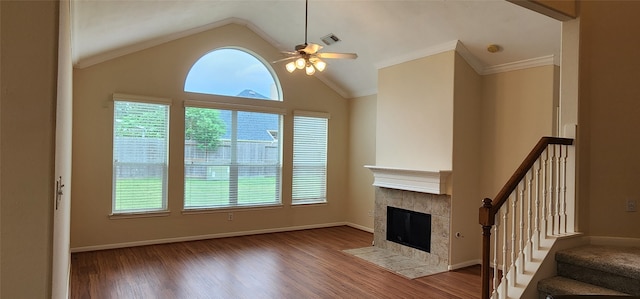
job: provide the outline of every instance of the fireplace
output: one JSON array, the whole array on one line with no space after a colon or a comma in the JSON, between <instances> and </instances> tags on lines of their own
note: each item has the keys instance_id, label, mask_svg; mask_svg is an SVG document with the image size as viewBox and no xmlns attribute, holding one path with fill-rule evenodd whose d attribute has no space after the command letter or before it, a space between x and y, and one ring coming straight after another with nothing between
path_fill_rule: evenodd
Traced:
<instances>
[{"instance_id":1,"label":"fireplace","mask_svg":"<svg viewBox=\"0 0 640 299\"><path fill-rule=\"evenodd\" d=\"M429 265L435 271L447 271L449 266L450 242L450 224L451 204L450 171L443 171L435 172L374 166L367 166L374 174L375 198L374 225L374 242L375 246ZM386 239L390 228L388 217L396 218L393 214L394 209L409 211L410 215L422 214L429 215L429 230L425 226L416 230L425 230L429 232L429 239L428 251L418 247L427 245L413 246L409 244ZM402 223L406 220L396 220Z\"/></svg>"},{"instance_id":2,"label":"fireplace","mask_svg":"<svg viewBox=\"0 0 640 299\"><path fill-rule=\"evenodd\" d=\"M431 234L431 215L423 213L387 206L387 232L386 236L387 240L393 242L427 252L430 252Z\"/></svg>"}]
</instances>

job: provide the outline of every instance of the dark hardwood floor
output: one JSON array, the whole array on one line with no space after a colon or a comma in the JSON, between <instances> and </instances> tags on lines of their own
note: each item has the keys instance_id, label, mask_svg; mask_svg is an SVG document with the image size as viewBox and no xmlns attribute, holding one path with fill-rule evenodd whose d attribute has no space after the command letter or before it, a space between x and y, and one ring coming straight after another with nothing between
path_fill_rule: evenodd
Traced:
<instances>
[{"instance_id":1,"label":"dark hardwood floor","mask_svg":"<svg viewBox=\"0 0 640 299\"><path fill-rule=\"evenodd\" d=\"M71 298L466 298L480 298L480 267L476 266L411 280L387 271L365 261L342 252L342 250L369 246L373 235L347 226L339 227L178 243L79 253L72 254L71 279Z\"/></svg>"}]
</instances>

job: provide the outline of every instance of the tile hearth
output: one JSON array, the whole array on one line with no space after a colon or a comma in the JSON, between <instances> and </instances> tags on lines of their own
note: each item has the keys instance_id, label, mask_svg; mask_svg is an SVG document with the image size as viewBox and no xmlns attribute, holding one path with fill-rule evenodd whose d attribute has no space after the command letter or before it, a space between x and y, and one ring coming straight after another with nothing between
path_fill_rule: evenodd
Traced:
<instances>
[{"instance_id":1,"label":"tile hearth","mask_svg":"<svg viewBox=\"0 0 640 299\"><path fill-rule=\"evenodd\" d=\"M386 249L373 246L366 247L353 249L343 250L346 254L347 253L383 268L389 271L400 275L409 279L413 279L434 274L445 272L437 269L424 262L409 258Z\"/></svg>"}]
</instances>

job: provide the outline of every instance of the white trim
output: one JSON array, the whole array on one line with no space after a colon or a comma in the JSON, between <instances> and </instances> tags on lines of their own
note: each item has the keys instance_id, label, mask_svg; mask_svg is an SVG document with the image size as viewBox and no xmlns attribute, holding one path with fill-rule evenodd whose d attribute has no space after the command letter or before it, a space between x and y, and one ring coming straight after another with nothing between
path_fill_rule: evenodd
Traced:
<instances>
[{"instance_id":1,"label":"white trim","mask_svg":"<svg viewBox=\"0 0 640 299\"><path fill-rule=\"evenodd\" d=\"M321 118L326 119L330 119L330 114L325 112L306 111L302 110L294 110L293 115L294 113L294 116L308 117Z\"/></svg>"},{"instance_id":2,"label":"white trim","mask_svg":"<svg viewBox=\"0 0 640 299\"><path fill-rule=\"evenodd\" d=\"M211 208L183 208L181 212L184 215L204 214L223 213L228 213L244 211L249 210L255 211L256 210L281 209L285 206L281 202L276 204L267 205L249 206L227 206Z\"/></svg>"},{"instance_id":3,"label":"white trim","mask_svg":"<svg viewBox=\"0 0 640 299\"><path fill-rule=\"evenodd\" d=\"M377 87L375 88L358 92L352 93L349 98L356 98L374 95L377 95L378 92Z\"/></svg>"},{"instance_id":4,"label":"white trim","mask_svg":"<svg viewBox=\"0 0 640 299\"><path fill-rule=\"evenodd\" d=\"M324 73L316 72L313 76L315 77L331 89L337 93L342 97L346 99L351 97L350 93L346 91L337 84L331 80L326 78L323 74Z\"/></svg>"},{"instance_id":5,"label":"white trim","mask_svg":"<svg viewBox=\"0 0 640 299\"><path fill-rule=\"evenodd\" d=\"M602 245L615 246L636 247L640 247L640 238L631 238L619 237L597 236L589 236L589 243L593 245Z\"/></svg>"},{"instance_id":6,"label":"white trim","mask_svg":"<svg viewBox=\"0 0 640 299\"><path fill-rule=\"evenodd\" d=\"M147 49L185 37L206 31L212 29L224 26L232 23L242 25L252 29L257 27L252 25L250 26L247 21L237 18L229 18L222 20L194 28L142 42L128 46L97 54L84 58L74 56L74 67L82 69L126 55ZM255 32L259 35L264 38L260 33L265 34L261 32ZM270 37L267 41L274 41Z\"/></svg>"},{"instance_id":7,"label":"white trim","mask_svg":"<svg viewBox=\"0 0 640 299\"><path fill-rule=\"evenodd\" d=\"M452 265L448 265L448 270L450 271L468 267L471 266L477 265L481 265L482 263L480 259L476 259L478 260L470 260L465 262L459 263Z\"/></svg>"},{"instance_id":8,"label":"white trim","mask_svg":"<svg viewBox=\"0 0 640 299\"><path fill-rule=\"evenodd\" d=\"M245 231L222 233L202 235L181 237L158 239L129 242L77 247L71 248L71 253L112 249L134 247L140 246L164 244L180 242L194 241L212 239L231 237L255 235L262 234L284 232L331 227L349 225L344 222L335 222L331 223L309 225L277 228Z\"/></svg>"},{"instance_id":9,"label":"white trim","mask_svg":"<svg viewBox=\"0 0 640 299\"><path fill-rule=\"evenodd\" d=\"M446 42L441 44L426 48L417 50L410 53L389 59L375 64L375 66L378 70L395 65L417 59L430 56L448 51L455 50L459 42L457 39L452 41Z\"/></svg>"},{"instance_id":10,"label":"white trim","mask_svg":"<svg viewBox=\"0 0 640 299\"><path fill-rule=\"evenodd\" d=\"M450 171L429 171L377 166L365 165L364 167L372 171L374 175L374 181L373 186L395 189L413 191L434 194L447 194L450 189L448 179L452 172Z\"/></svg>"},{"instance_id":11,"label":"white trim","mask_svg":"<svg viewBox=\"0 0 640 299\"><path fill-rule=\"evenodd\" d=\"M534 58L513 62L492 66L487 67L479 74L486 75L518 70L541 66L554 65L556 60L554 55L549 55L541 57Z\"/></svg>"},{"instance_id":12,"label":"white trim","mask_svg":"<svg viewBox=\"0 0 640 299\"><path fill-rule=\"evenodd\" d=\"M256 106L250 105L234 104L218 102L209 101L189 100L185 100L183 105L186 107L209 108L229 110L255 112L270 113L282 115L286 115L287 110L283 108L270 107L264 106Z\"/></svg>"},{"instance_id":13,"label":"white trim","mask_svg":"<svg viewBox=\"0 0 640 299\"><path fill-rule=\"evenodd\" d=\"M117 220L118 219L125 219L140 218L159 217L163 217L170 216L171 212L168 210L163 210L161 211L157 211L137 212L133 212L129 213L125 212L119 212L113 213L109 215L109 219Z\"/></svg>"},{"instance_id":14,"label":"white trim","mask_svg":"<svg viewBox=\"0 0 640 299\"><path fill-rule=\"evenodd\" d=\"M485 68L484 64L467 49L461 41L458 41L457 45L456 46L456 52L474 69L477 74L481 74L484 70Z\"/></svg>"},{"instance_id":15,"label":"white trim","mask_svg":"<svg viewBox=\"0 0 640 299\"><path fill-rule=\"evenodd\" d=\"M129 101L145 103L153 103L169 105L169 107L172 103L172 99L168 98L164 98L147 96L137 95L118 93L113 93L112 97L113 101Z\"/></svg>"}]
</instances>

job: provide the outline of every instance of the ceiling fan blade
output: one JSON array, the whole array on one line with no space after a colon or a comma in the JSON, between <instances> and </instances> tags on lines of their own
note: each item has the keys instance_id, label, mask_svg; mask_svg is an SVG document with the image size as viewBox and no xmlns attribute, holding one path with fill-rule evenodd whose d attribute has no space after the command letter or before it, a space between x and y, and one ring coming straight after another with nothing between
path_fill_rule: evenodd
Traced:
<instances>
[{"instance_id":1,"label":"ceiling fan blade","mask_svg":"<svg viewBox=\"0 0 640 299\"><path fill-rule=\"evenodd\" d=\"M357 58L357 54L353 53L317 53L316 56L320 58L331 59L355 59Z\"/></svg>"},{"instance_id":2,"label":"ceiling fan blade","mask_svg":"<svg viewBox=\"0 0 640 299\"><path fill-rule=\"evenodd\" d=\"M273 64L282 62L292 60L299 58L298 56L292 56L290 57L289 57L273 61L272 62Z\"/></svg>"},{"instance_id":3,"label":"ceiling fan blade","mask_svg":"<svg viewBox=\"0 0 640 299\"><path fill-rule=\"evenodd\" d=\"M317 44L311 43L310 43L306 45L306 46L303 50L305 53L310 54L314 54L324 47L321 47L323 46Z\"/></svg>"}]
</instances>

